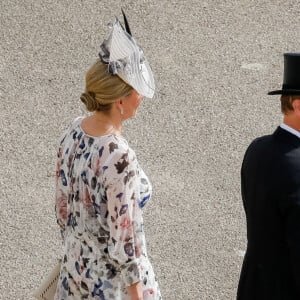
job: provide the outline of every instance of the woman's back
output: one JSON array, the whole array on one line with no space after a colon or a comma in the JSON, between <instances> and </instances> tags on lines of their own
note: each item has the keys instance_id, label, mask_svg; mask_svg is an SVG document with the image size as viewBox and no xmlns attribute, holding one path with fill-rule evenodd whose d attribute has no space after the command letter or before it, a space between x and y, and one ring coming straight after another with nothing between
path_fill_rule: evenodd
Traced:
<instances>
[{"instance_id":1,"label":"woman's back","mask_svg":"<svg viewBox=\"0 0 300 300\"><path fill-rule=\"evenodd\" d=\"M101 296L105 299L127 299L127 291L126 286L138 281L145 281L145 293L150 295L147 299L159 299L159 292L152 268L147 256L143 227L142 206L149 200L151 192L151 186L144 172L140 169L134 152L128 145L125 139L114 135L106 135L99 137L93 137L86 134L80 126L82 118L78 118L69 128L62 139L58 155L57 173L56 208L57 220L61 228L64 241L64 258L60 281L56 295L56 299L65 299L71 295L73 299L92 298Z\"/></svg>"}]
</instances>

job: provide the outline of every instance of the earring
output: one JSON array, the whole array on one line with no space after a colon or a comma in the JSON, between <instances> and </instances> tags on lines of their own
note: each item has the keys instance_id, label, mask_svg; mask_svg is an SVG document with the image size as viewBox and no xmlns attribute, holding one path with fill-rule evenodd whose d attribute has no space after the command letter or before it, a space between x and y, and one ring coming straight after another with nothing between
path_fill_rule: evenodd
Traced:
<instances>
[{"instance_id":1,"label":"earring","mask_svg":"<svg viewBox=\"0 0 300 300\"><path fill-rule=\"evenodd\" d=\"M120 110L120 114L123 115L124 113L123 107L121 107Z\"/></svg>"}]
</instances>

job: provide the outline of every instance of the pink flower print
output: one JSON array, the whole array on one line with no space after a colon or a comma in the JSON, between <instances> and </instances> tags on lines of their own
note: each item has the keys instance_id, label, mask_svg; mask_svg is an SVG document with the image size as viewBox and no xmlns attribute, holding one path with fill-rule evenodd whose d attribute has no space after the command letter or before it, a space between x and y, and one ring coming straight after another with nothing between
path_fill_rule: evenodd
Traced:
<instances>
[{"instance_id":1,"label":"pink flower print","mask_svg":"<svg viewBox=\"0 0 300 300\"><path fill-rule=\"evenodd\" d=\"M126 218L123 218L122 222L120 224L121 227L124 228L129 228L131 225L130 219L125 217Z\"/></svg>"},{"instance_id":2,"label":"pink flower print","mask_svg":"<svg viewBox=\"0 0 300 300\"><path fill-rule=\"evenodd\" d=\"M56 177L59 177L59 172L61 164L61 161L59 160L57 160L56 165L56 170L55 168L56 173Z\"/></svg>"},{"instance_id":3,"label":"pink flower print","mask_svg":"<svg viewBox=\"0 0 300 300\"><path fill-rule=\"evenodd\" d=\"M153 295L154 294L154 290L151 288L146 290L145 290L143 294L144 294L144 297L146 297L147 293L149 295Z\"/></svg>"},{"instance_id":4,"label":"pink flower print","mask_svg":"<svg viewBox=\"0 0 300 300\"><path fill-rule=\"evenodd\" d=\"M60 160L58 160L56 166L56 183L58 182L58 178L60 175L60 171L59 173L60 167Z\"/></svg>"},{"instance_id":5,"label":"pink flower print","mask_svg":"<svg viewBox=\"0 0 300 300\"><path fill-rule=\"evenodd\" d=\"M95 169L95 174L97 177L100 176L101 166L101 161L100 159L96 159L98 160L94 161L92 167L94 171Z\"/></svg>"},{"instance_id":6,"label":"pink flower print","mask_svg":"<svg viewBox=\"0 0 300 300\"><path fill-rule=\"evenodd\" d=\"M93 205L90 195L89 191L86 187L85 192L85 196L83 200L83 204L88 208L89 208Z\"/></svg>"},{"instance_id":7,"label":"pink flower print","mask_svg":"<svg viewBox=\"0 0 300 300\"><path fill-rule=\"evenodd\" d=\"M64 194L61 190L57 192L59 193L58 194L56 198L56 210L60 218L64 221L66 221L67 217L67 198L66 194Z\"/></svg>"},{"instance_id":8,"label":"pink flower print","mask_svg":"<svg viewBox=\"0 0 300 300\"><path fill-rule=\"evenodd\" d=\"M141 250L139 246L137 245L135 245L135 253L137 258L139 258L141 255Z\"/></svg>"}]
</instances>

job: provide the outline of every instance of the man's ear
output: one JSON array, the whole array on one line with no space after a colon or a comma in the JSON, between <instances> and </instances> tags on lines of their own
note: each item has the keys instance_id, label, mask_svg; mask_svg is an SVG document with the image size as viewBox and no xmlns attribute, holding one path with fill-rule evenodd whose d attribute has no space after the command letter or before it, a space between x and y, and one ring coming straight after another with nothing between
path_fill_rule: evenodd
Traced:
<instances>
[{"instance_id":1,"label":"man's ear","mask_svg":"<svg viewBox=\"0 0 300 300\"><path fill-rule=\"evenodd\" d=\"M299 98L294 99L294 101L292 103L293 108L295 113L300 117L300 95Z\"/></svg>"}]
</instances>

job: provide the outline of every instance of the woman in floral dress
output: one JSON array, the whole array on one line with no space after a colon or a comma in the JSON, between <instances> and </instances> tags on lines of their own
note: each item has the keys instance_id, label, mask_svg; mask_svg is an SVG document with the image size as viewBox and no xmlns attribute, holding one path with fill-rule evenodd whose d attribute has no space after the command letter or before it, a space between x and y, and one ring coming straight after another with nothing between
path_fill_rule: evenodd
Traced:
<instances>
[{"instance_id":1,"label":"woman in floral dress","mask_svg":"<svg viewBox=\"0 0 300 300\"><path fill-rule=\"evenodd\" d=\"M142 209L151 197L151 186L147 177L139 165L135 154L121 134L122 125L125 120L134 116L144 96L152 98L154 91L153 76L141 49L132 37L126 20L126 32L116 18L109 36L101 46L100 57L86 74L86 90L80 98L89 111L93 112L90 116L77 118L62 136L58 153L56 189L56 214L63 238L63 254L61 271L55 297L56 300L81 299L160 300L161 296L155 276L147 255L143 225ZM120 43L117 48L115 41ZM118 54L122 59L118 60Z\"/></svg>"}]
</instances>

